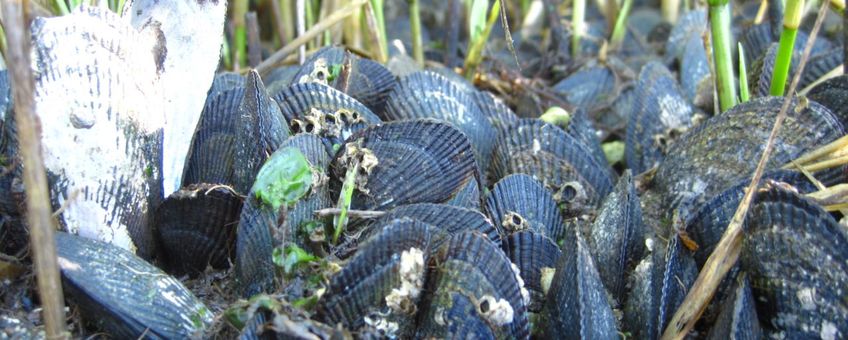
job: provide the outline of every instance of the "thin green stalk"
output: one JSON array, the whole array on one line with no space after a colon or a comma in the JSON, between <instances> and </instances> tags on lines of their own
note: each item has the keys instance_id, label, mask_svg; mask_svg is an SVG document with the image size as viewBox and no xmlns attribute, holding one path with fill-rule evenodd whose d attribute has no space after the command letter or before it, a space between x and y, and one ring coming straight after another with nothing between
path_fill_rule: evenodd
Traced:
<instances>
[{"instance_id":1,"label":"thin green stalk","mask_svg":"<svg viewBox=\"0 0 848 340\"><path fill-rule=\"evenodd\" d=\"M3 60L2 61L4 64L8 57L8 46L6 38L5 30L2 24L0 24L0 52L2 55Z\"/></svg>"},{"instance_id":2,"label":"thin green stalk","mask_svg":"<svg viewBox=\"0 0 848 340\"><path fill-rule=\"evenodd\" d=\"M383 55L388 56L388 47L384 16L384 0L371 0L371 6L373 10L378 30L379 30L380 47L382 50Z\"/></svg>"},{"instance_id":3,"label":"thin green stalk","mask_svg":"<svg viewBox=\"0 0 848 340\"><path fill-rule=\"evenodd\" d=\"M304 0L305 10L305 27L312 27L315 21L315 17L314 13L313 2L312 0ZM316 42L318 38L315 40L310 41L307 45L309 50L313 50L316 46Z\"/></svg>"},{"instance_id":4,"label":"thin green stalk","mask_svg":"<svg viewBox=\"0 0 848 340\"><path fill-rule=\"evenodd\" d=\"M585 0L573 0L572 27L572 56L576 58L580 53L580 42L582 34L584 30L585 8Z\"/></svg>"},{"instance_id":5,"label":"thin green stalk","mask_svg":"<svg viewBox=\"0 0 848 340\"><path fill-rule=\"evenodd\" d=\"M742 103L749 101L750 96L749 91L747 79L747 71L745 62L743 46L740 41L737 45L738 53L739 75L740 97Z\"/></svg>"},{"instance_id":6,"label":"thin green stalk","mask_svg":"<svg viewBox=\"0 0 848 340\"><path fill-rule=\"evenodd\" d=\"M125 5L125 0L118 0L117 5L115 9L115 12L119 14L119 15L123 13L123 9Z\"/></svg>"},{"instance_id":7,"label":"thin green stalk","mask_svg":"<svg viewBox=\"0 0 848 340\"><path fill-rule=\"evenodd\" d=\"M625 36L626 30L627 18L629 15L630 10L632 6L632 0L624 0L624 2L621 9L618 13L611 37L611 45L615 47L620 45L623 40Z\"/></svg>"},{"instance_id":8,"label":"thin green stalk","mask_svg":"<svg viewBox=\"0 0 848 340\"><path fill-rule=\"evenodd\" d=\"M476 68L482 60L482 52L490 34L492 28L499 17L500 9L500 1L495 1L491 8L485 28L482 33L477 36L477 38L470 42L471 46L470 46L468 54L465 59L463 68L467 79L472 80L476 70Z\"/></svg>"},{"instance_id":9,"label":"thin green stalk","mask_svg":"<svg viewBox=\"0 0 848 340\"><path fill-rule=\"evenodd\" d=\"M234 70L246 64L247 48L247 36L245 18L248 8L248 0L234 0L232 21L234 25L234 45L231 51L234 54L232 59Z\"/></svg>"},{"instance_id":10,"label":"thin green stalk","mask_svg":"<svg viewBox=\"0 0 848 340\"><path fill-rule=\"evenodd\" d=\"M531 1L532 0L520 0L520 9L521 17L527 16L526 15L530 7Z\"/></svg>"},{"instance_id":11,"label":"thin green stalk","mask_svg":"<svg viewBox=\"0 0 848 340\"><path fill-rule=\"evenodd\" d=\"M664 20L670 23L674 24L677 20L680 6L680 0L662 0L661 5L661 13Z\"/></svg>"},{"instance_id":12,"label":"thin green stalk","mask_svg":"<svg viewBox=\"0 0 848 340\"><path fill-rule=\"evenodd\" d=\"M292 0L279 0L282 21L279 25L288 25L283 29L284 33L284 37L281 37L281 46L284 46L295 38L295 34L294 34L296 30L293 24L295 22L294 15L292 11Z\"/></svg>"},{"instance_id":13,"label":"thin green stalk","mask_svg":"<svg viewBox=\"0 0 848 340\"><path fill-rule=\"evenodd\" d=\"M55 0L54 3L56 9L60 15L66 15L70 13L70 12L66 3L65 0Z\"/></svg>"},{"instance_id":14,"label":"thin green stalk","mask_svg":"<svg viewBox=\"0 0 848 340\"><path fill-rule=\"evenodd\" d=\"M731 42L732 34L730 30L730 25L731 15L728 0L709 0L709 17L710 21L713 47L713 55L716 73L716 86L718 90L720 106L720 110L723 112L737 104L737 96L732 64Z\"/></svg>"},{"instance_id":15,"label":"thin green stalk","mask_svg":"<svg viewBox=\"0 0 848 340\"><path fill-rule=\"evenodd\" d=\"M423 45L421 35L421 30L419 0L408 0L409 5L411 32L412 36L413 54L416 61L420 66L424 67L424 60Z\"/></svg>"},{"instance_id":16,"label":"thin green stalk","mask_svg":"<svg viewBox=\"0 0 848 340\"><path fill-rule=\"evenodd\" d=\"M770 95L775 96L783 96L794 49L795 40L798 28L800 26L804 4L804 0L788 0L785 8L783 26L778 49L778 54L775 61L770 88Z\"/></svg>"},{"instance_id":17,"label":"thin green stalk","mask_svg":"<svg viewBox=\"0 0 848 340\"><path fill-rule=\"evenodd\" d=\"M355 187L355 179L360 167L360 161L355 160L348 169L345 176L340 196L338 200L337 205L341 212L334 218L335 229L333 235L333 244L337 243L339 238L347 223L350 206Z\"/></svg>"},{"instance_id":18,"label":"thin green stalk","mask_svg":"<svg viewBox=\"0 0 848 340\"><path fill-rule=\"evenodd\" d=\"M222 44L221 50L221 54L223 61L225 70L226 69L232 69L232 56L230 52L230 48L229 45L230 45L227 39L223 39Z\"/></svg>"}]
</instances>

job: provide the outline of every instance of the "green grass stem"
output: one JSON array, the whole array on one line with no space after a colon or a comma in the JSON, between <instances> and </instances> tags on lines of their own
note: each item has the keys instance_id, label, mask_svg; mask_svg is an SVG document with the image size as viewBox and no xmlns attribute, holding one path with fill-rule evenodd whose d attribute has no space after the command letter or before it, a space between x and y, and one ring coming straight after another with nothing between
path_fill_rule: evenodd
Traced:
<instances>
[{"instance_id":1,"label":"green grass stem","mask_svg":"<svg viewBox=\"0 0 848 340\"><path fill-rule=\"evenodd\" d=\"M737 104L736 83L734 78L731 47L732 34L730 30L731 15L728 0L709 0L709 16L711 29L713 48L713 56L716 73L716 85L719 98L720 110L723 112Z\"/></svg>"},{"instance_id":2,"label":"green grass stem","mask_svg":"<svg viewBox=\"0 0 848 340\"><path fill-rule=\"evenodd\" d=\"M61 15L66 15L70 13L69 9L65 1L66 0L55 0L54 3L55 8L57 12Z\"/></svg>"},{"instance_id":3,"label":"green grass stem","mask_svg":"<svg viewBox=\"0 0 848 340\"><path fill-rule=\"evenodd\" d=\"M388 56L388 49L387 34L385 25L384 12L384 0L370 0L379 33L379 38L380 40L379 45L381 49L384 56Z\"/></svg>"},{"instance_id":4,"label":"green grass stem","mask_svg":"<svg viewBox=\"0 0 848 340\"><path fill-rule=\"evenodd\" d=\"M245 17L248 10L248 0L233 0L233 12L231 20L234 26L234 42L231 48L233 68L235 70L245 65L246 65L247 49L247 35Z\"/></svg>"},{"instance_id":5,"label":"green grass stem","mask_svg":"<svg viewBox=\"0 0 848 340\"><path fill-rule=\"evenodd\" d=\"M680 0L661 0L661 14L664 20L672 24L676 23L678 17L680 6Z\"/></svg>"},{"instance_id":6,"label":"green grass stem","mask_svg":"<svg viewBox=\"0 0 848 340\"><path fill-rule=\"evenodd\" d=\"M337 243L339 238L347 223L348 219L348 213L355 187L355 181L356 175L359 170L360 165L359 161L355 161L348 169L346 173L340 195L338 200L337 205L341 212L334 218L335 229L333 235L333 244Z\"/></svg>"},{"instance_id":7,"label":"green grass stem","mask_svg":"<svg viewBox=\"0 0 848 340\"><path fill-rule=\"evenodd\" d=\"M778 54L776 58L772 76L772 81L770 85L770 95L775 96L783 96L791 64L797 30L800 25L803 14L804 4L804 0L787 0L784 14L783 29L781 33L778 50Z\"/></svg>"},{"instance_id":8,"label":"green grass stem","mask_svg":"<svg viewBox=\"0 0 848 340\"><path fill-rule=\"evenodd\" d=\"M418 65L424 67L424 56L422 39L421 34L421 28L420 15L419 0L408 0L409 5L411 30L413 50L413 55Z\"/></svg>"},{"instance_id":9,"label":"green grass stem","mask_svg":"<svg viewBox=\"0 0 848 340\"><path fill-rule=\"evenodd\" d=\"M750 97L747 79L747 73L746 62L745 62L743 46L740 41L737 45L738 53L739 77L740 99L742 103L749 101Z\"/></svg>"},{"instance_id":10,"label":"green grass stem","mask_svg":"<svg viewBox=\"0 0 848 340\"><path fill-rule=\"evenodd\" d=\"M477 37L469 42L470 44L469 51L464 62L463 67L466 79L473 80L476 69L482 59L482 53L491 31L500 14L500 1L495 1L492 6L484 29Z\"/></svg>"},{"instance_id":11,"label":"green grass stem","mask_svg":"<svg viewBox=\"0 0 848 340\"><path fill-rule=\"evenodd\" d=\"M630 10L632 6L632 0L624 0L622 7L619 11L617 16L611 37L610 41L612 46L619 46L622 42L625 36L627 24L627 19L629 15Z\"/></svg>"},{"instance_id":12,"label":"green grass stem","mask_svg":"<svg viewBox=\"0 0 848 340\"><path fill-rule=\"evenodd\" d=\"M304 19L305 27L312 27L315 22L315 18L313 2L312 0L304 0ZM315 49L316 43L320 37L316 37L316 39L309 41L307 44L308 49L311 50Z\"/></svg>"},{"instance_id":13,"label":"green grass stem","mask_svg":"<svg viewBox=\"0 0 848 340\"><path fill-rule=\"evenodd\" d=\"M580 41L584 30L585 10L585 0L573 0L572 25L572 33L571 48L572 56L576 58L580 53Z\"/></svg>"}]
</instances>

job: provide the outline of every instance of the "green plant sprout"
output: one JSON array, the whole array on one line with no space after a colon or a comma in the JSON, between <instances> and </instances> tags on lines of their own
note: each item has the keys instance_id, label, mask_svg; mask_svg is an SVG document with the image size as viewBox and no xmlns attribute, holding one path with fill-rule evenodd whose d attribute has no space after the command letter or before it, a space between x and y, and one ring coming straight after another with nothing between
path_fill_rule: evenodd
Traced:
<instances>
[{"instance_id":1,"label":"green plant sprout","mask_svg":"<svg viewBox=\"0 0 848 340\"><path fill-rule=\"evenodd\" d=\"M787 0L786 5L783 22L783 29L780 37L778 51L774 66L770 88L770 95L775 96L783 96L794 50L794 46L798 28L800 25L803 13L804 4L804 0Z\"/></svg>"},{"instance_id":2,"label":"green plant sprout","mask_svg":"<svg viewBox=\"0 0 848 340\"><path fill-rule=\"evenodd\" d=\"M472 80L477 67L482 59L482 53L492 28L499 17L500 9L500 1L495 1L492 5L491 9L488 13L488 17L481 31L480 28L481 17L485 17L485 10L488 5L488 0L474 0L472 7L472 12L469 21L469 28L472 29L471 38L468 43L470 44L463 68L467 79ZM478 9L483 7L483 10Z\"/></svg>"},{"instance_id":3,"label":"green plant sprout","mask_svg":"<svg viewBox=\"0 0 848 340\"><path fill-rule=\"evenodd\" d=\"M742 103L749 101L750 97L747 79L747 71L746 64L744 56L744 50L741 41L738 45L739 83L740 89L740 99Z\"/></svg>"},{"instance_id":4,"label":"green plant sprout","mask_svg":"<svg viewBox=\"0 0 848 340\"><path fill-rule=\"evenodd\" d=\"M411 31L412 36L413 54L414 58L419 66L424 66L424 59L423 46L421 34L421 28L420 15L419 0L408 0Z\"/></svg>"},{"instance_id":5,"label":"green plant sprout","mask_svg":"<svg viewBox=\"0 0 848 340\"><path fill-rule=\"evenodd\" d=\"M622 7L618 13L610 40L612 47L616 47L620 46L625 36L626 30L627 18L631 9L633 0L624 0Z\"/></svg>"},{"instance_id":6,"label":"green plant sprout","mask_svg":"<svg viewBox=\"0 0 848 340\"><path fill-rule=\"evenodd\" d=\"M572 33L571 48L572 56L576 58L580 53L580 42L582 34L584 30L585 10L585 0L573 0L572 25Z\"/></svg>"},{"instance_id":7,"label":"green plant sprout","mask_svg":"<svg viewBox=\"0 0 848 340\"><path fill-rule=\"evenodd\" d=\"M731 12L730 14L729 0L709 0L709 15L712 38L713 50L713 56L716 73L715 75L717 92L719 96L720 111L725 111L737 104L737 99L731 52L731 42L732 34L730 30Z\"/></svg>"}]
</instances>

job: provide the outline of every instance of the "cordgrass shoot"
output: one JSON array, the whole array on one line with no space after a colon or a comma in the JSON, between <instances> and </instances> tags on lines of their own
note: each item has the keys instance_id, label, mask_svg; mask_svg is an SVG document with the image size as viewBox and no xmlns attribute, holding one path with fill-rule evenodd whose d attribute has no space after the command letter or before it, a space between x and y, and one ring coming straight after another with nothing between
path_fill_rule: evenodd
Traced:
<instances>
[{"instance_id":1,"label":"cordgrass shoot","mask_svg":"<svg viewBox=\"0 0 848 340\"><path fill-rule=\"evenodd\" d=\"M709 17L711 29L713 48L713 55L716 74L716 87L718 90L720 109L723 112L737 104L737 98L735 82L733 71L731 48L731 42L732 34L730 30L731 12L730 14L729 0L709 0Z\"/></svg>"}]
</instances>

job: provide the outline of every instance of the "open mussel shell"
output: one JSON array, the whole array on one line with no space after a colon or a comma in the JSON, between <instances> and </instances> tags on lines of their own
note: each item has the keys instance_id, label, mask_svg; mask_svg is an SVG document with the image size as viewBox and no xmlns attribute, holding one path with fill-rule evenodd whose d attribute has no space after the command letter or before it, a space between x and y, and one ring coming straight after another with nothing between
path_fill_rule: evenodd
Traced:
<instances>
[{"instance_id":1,"label":"open mussel shell","mask_svg":"<svg viewBox=\"0 0 848 340\"><path fill-rule=\"evenodd\" d=\"M848 75L843 75L828 80L814 87L807 93L807 97L812 100L821 104L826 107L842 122L843 126L848 122Z\"/></svg>"},{"instance_id":2,"label":"open mussel shell","mask_svg":"<svg viewBox=\"0 0 848 340\"><path fill-rule=\"evenodd\" d=\"M41 121L44 164L50 180L50 193L55 209L71 201L58 218L63 230L111 243L150 259L155 252L153 232L151 225L153 209L161 199L163 124L166 94L161 91L155 60L162 56L151 56L154 42L111 11L97 7L82 6L69 15L51 18L35 18L32 24L35 110ZM66 55L85 55L85 58L67 58Z\"/></svg>"},{"instance_id":3,"label":"open mussel shell","mask_svg":"<svg viewBox=\"0 0 848 340\"><path fill-rule=\"evenodd\" d=\"M749 274L757 307L757 312L767 334L789 338L817 338L840 339L848 336L848 306L845 290L848 285L848 235L843 227L819 206L793 193L776 187L759 192L749 215L741 257L743 267Z\"/></svg>"},{"instance_id":4,"label":"open mussel shell","mask_svg":"<svg viewBox=\"0 0 848 340\"><path fill-rule=\"evenodd\" d=\"M540 182L525 174L513 174L502 179L495 185L488 195L486 201L486 209L495 226L502 230L505 235L525 230L531 230L556 241L561 238L563 231L563 218L551 192Z\"/></svg>"},{"instance_id":5,"label":"open mussel shell","mask_svg":"<svg viewBox=\"0 0 848 340\"><path fill-rule=\"evenodd\" d=\"M428 225L411 219L401 218L389 222L379 233L364 244L357 253L343 269L331 278L328 290L319 302L318 313L320 318L331 324L341 323L350 329L355 330L367 325L385 332L384 336L404 338L408 338L414 330L415 315L418 311L418 301L421 295L428 272L427 264L429 260L431 235Z\"/></svg>"},{"instance_id":6,"label":"open mussel shell","mask_svg":"<svg viewBox=\"0 0 848 340\"><path fill-rule=\"evenodd\" d=\"M290 134L287 124L280 111L279 107L269 96L257 72L253 70L247 75L244 97L239 107L239 118L236 122L236 153L237 165L234 169L234 186L237 192L244 193L249 191L256 175L262 165L270 154L277 150Z\"/></svg>"},{"instance_id":7,"label":"open mussel shell","mask_svg":"<svg viewBox=\"0 0 848 340\"><path fill-rule=\"evenodd\" d=\"M485 169L489 163L489 159L496 135L496 131L482 113L469 92L463 90L456 84L445 77L429 71L415 73L401 78L390 94L382 117L388 120L403 120L429 118L440 120L450 123L465 134L471 142L475 151L475 156L481 168Z\"/></svg>"},{"instance_id":8,"label":"open mussel shell","mask_svg":"<svg viewBox=\"0 0 848 340\"><path fill-rule=\"evenodd\" d=\"M668 207L676 207L694 202L705 197L711 197L753 171L756 164L753 160L758 158L771 130L774 115L779 111L783 98L777 97L753 99L705 121L682 136L671 146L665 159L658 168L652 184L663 196L663 204ZM824 107L815 102L794 100L788 110L786 119L777 135L774 149L766 169L772 169L783 165L820 145L826 144L845 134L842 124Z\"/></svg>"},{"instance_id":9,"label":"open mussel shell","mask_svg":"<svg viewBox=\"0 0 848 340\"><path fill-rule=\"evenodd\" d=\"M529 337L529 324L526 306L529 301L529 294L523 293L523 285L509 260L497 246L481 234L474 232L464 232L453 236L435 253L433 262L435 266L428 277L427 290L430 294L423 299L418 317L417 338L508 338L525 339Z\"/></svg>"},{"instance_id":10,"label":"open mussel shell","mask_svg":"<svg viewBox=\"0 0 848 340\"><path fill-rule=\"evenodd\" d=\"M449 124L433 120L413 120L409 121L393 122L367 128L350 137L332 162L331 168L336 178L344 178L353 157L362 154L369 154L376 158L376 164L366 165L368 169L362 167L352 205L355 209L372 210L386 210L395 206L414 203L441 203L447 201L463 188L469 182L478 182L478 172L471 145L464 134Z\"/></svg>"},{"instance_id":11,"label":"open mussel shell","mask_svg":"<svg viewBox=\"0 0 848 340\"><path fill-rule=\"evenodd\" d=\"M183 186L202 183L235 184L234 174L236 163L236 139L237 129L233 122L240 120L239 107L245 95L245 87L236 87L228 90L223 90L215 96L209 96L202 112L187 156L185 170L183 177Z\"/></svg>"},{"instance_id":12,"label":"open mussel shell","mask_svg":"<svg viewBox=\"0 0 848 340\"><path fill-rule=\"evenodd\" d=\"M649 253L637 266L630 277L630 292L624 308L623 327L625 331L629 331L636 339L658 339L675 312L683 300L698 275L698 269L691 255L678 238L674 236L663 250L653 239L647 240Z\"/></svg>"},{"instance_id":13,"label":"open mussel shell","mask_svg":"<svg viewBox=\"0 0 848 340\"><path fill-rule=\"evenodd\" d=\"M513 233L506 237L504 243L504 248L509 260L518 267L520 275L523 280L531 298L528 308L530 312L540 312L545 299L546 292L542 284L544 273L554 270L562 253L555 241L544 235L530 230Z\"/></svg>"},{"instance_id":14,"label":"open mussel shell","mask_svg":"<svg viewBox=\"0 0 848 340\"><path fill-rule=\"evenodd\" d=\"M507 127L510 124L518 120L518 116L514 112L504 101L487 91L479 91L475 90L472 95L474 100L483 114L489 122L496 130L501 131Z\"/></svg>"},{"instance_id":15,"label":"open mussel shell","mask_svg":"<svg viewBox=\"0 0 848 340\"><path fill-rule=\"evenodd\" d=\"M589 247L576 230L568 230L563 247L563 253L556 265L553 278L541 312L541 327L538 329L542 338L585 339L614 339L619 337L615 319L607 294L590 253Z\"/></svg>"},{"instance_id":16,"label":"open mussel shell","mask_svg":"<svg viewBox=\"0 0 848 340\"><path fill-rule=\"evenodd\" d=\"M170 273L177 275L189 274L194 275L201 273L209 266L216 268L225 268L229 267L237 224L242 206L242 199L229 187L211 184L190 185L171 195L157 208L155 218L157 238L163 255L161 257Z\"/></svg>"},{"instance_id":17,"label":"open mussel shell","mask_svg":"<svg viewBox=\"0 0 848 340\"><path fill-rule=\"evenodd\" d=\"M593 63L583 67L570 75L553 86L552 90L565 97L568 103L587 111L592 112L610 104L614 100L617 89L617 78L613 71L608 67Z\"/></svg>"},{"instance_id":18,"label":"open mussel shell","mask_svg":"<svg viewBox=\"0 0 848 340\"><path fill-rule=\"evenodd\" d=\"M750 283L746 276L742 275L735 281L732 293L727 296L721 303L721 311L715 323L712 327L707 336L707 340L746 339L755 340L763 338L762 330L758 319L755 302Z\"/></svg>"},{"instance_id":19,"label":"open mussel shell","mask_svg":"<svg viewBox=\"0 0 848 340\"><path fill-rule=\"evenodd\" d=\"M645 230L642 218L641 204L634 185L631 170L626 170L616 187L606 198L602 204L598 216L592 225L589 240L590 249L598 269L601 279L611 294L616 300L616 304L623 304L626 291L626 276L642 258L644 250Z\"/></svg>"},{"instance_id":20,"label":"open mussel shell","mask_svg":"<svg viewBox=\"0 0 848 340\"><path fill-rule=\"evenodd\" d=\"M685 218L685 230L690 238L698 245L698 249L694 251L693 257L701 267L713 251L724 233L743 197L745 189L750 183L750 179L742 179L737 183L711 198L694 211L692 215ZM804 194L816 191L816 187L800 172L788 170L772 170L763 174L762 181L778 185L788 185L800 193Z\"/></svg>"},{"instance_id":21,"label":"open mussel shell","mask_svg":"<svg viewBox=\"0 0 848 340\"><path fill-rule=\"evenodd\" d=\"M683 95L674 77L666 67L658 62L649 62L641 70L635 89L636 93L634 98L633 107L627 123L625 143L625 157L628 167L632 169L634 173L639 174L653 167L663 159L667 146L678 135L692 125L693 109Z\"/></svg>"},{"instance_id":22,"label":"open mussel shell","mask_svg":"<svg viewBox=\"0 0 848 340\"><path fill-rule=\"evenodd\" d=\"M499 135L489 171L489 177L492 183L512 173L523 173L533 177L552 189L558 191L554 194L559 203L574 206L568 210L578 211L588 207L595 207L612 189L613 183L607 162L599 164L597 157L593 155L593 151L576 137L553 125L548 124L536 119L522 119L509 127Z\"/></svg>"},{"instance_id":23,"label":"open mussel shell","mask_svg":"<svg viewBox=\"0 0 848 340\"><path fill-rule=\"evenodd\" d=\"M178 280L138 257L127 251L105 243L62 232L55 234L58 260L65 294L81 308L83 317L93 322L111 336L118 338L185 338L202 336L205 329L212 324L213 314L187 289Z\"/></svg>"},{"instance_id":24,"label":"open mussel shell","mask_svg":"<svg viewBox=\"0 0 848 340\"><path fill-rule=\"evenodd\" d=\"M432 243L433 249L437 249L449 236L468 231L475 231L485 236L496 245L501 246L502 239L498 231L487 217L478 211L445 204L419 203L399 206L389 211L375 221L375 225L383 225L392 220L400 218L409 218L434 226Z\"/></svg>"}]
</instances>

